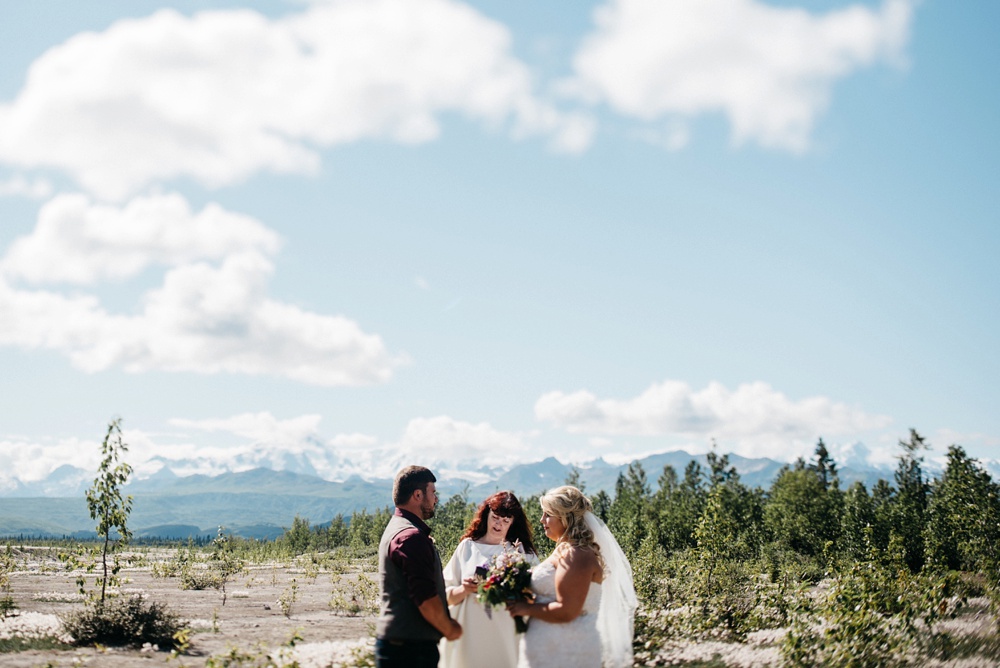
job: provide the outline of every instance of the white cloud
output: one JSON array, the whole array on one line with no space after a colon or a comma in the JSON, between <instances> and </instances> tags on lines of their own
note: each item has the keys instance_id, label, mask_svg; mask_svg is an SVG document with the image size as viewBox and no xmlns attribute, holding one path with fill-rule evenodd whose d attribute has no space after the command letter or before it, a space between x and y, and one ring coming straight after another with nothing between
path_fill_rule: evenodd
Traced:
<instances>
[{"instance_id":1,"label":"white cloud","mask_svg":"<svg viewBox=\"0 0 1000 668\"><path fill-rule=\"evenodd\" d=\"M0 483L16 478L25 482L42 480L60 466L68 465L90 471L96 471L100 461L100 441L74 438L59 439L53 442L40 443L25 438L0 440Z\"/></svg>"},{"instance_id":2,"label":"white cloud","mask_svg":"<svg viewBox=\"0 0 1000 668\"><path fill-rule=\"evenodd\" d=\"M321 315L268 299L263 293L270 264L258 255L247 254L227 259L219 269L205 264L188 265L169 271L162 287L147 294L143 310L137 315L115 315L104 310L93 296L63 296L52 292L15 290L0 282L0 344L56 350L69 356L75 367L92 372L120 366L130 373L157 370L177 372L267 374L324 386L368 384L385 381L402 359L390 357L379 335L364 333L356 323L342 316Z\"/></svg>"},{"instance_id":3,"label":"white cloud","mask_svg":"<svg viewBox=\"0 0 1000 668\"><path fill-rule=\"evenodd\" d=\"M11 196L18 196L33 199L43 199L52 195L53 189L52 183L44 179L38 178L30 180L21 175L16 175L4 181L0 181L0 197Z\"/></svg>"},{"instance_id":4,"label":"white cloud","mask_svg":"<svg viewBox=\"0 0 1000 668\"><path fill-rule=\"evenodd\" d=\"M952 445L960 446L971 456L975 457L978 451L995 451L1000 445L1000 438L984 433L959 431L949 428L942 428L935 431L932 437L928 439L934 449L944 452Z\"/></svg>"},{"instance_id":5,"label":"white cloud","mask_svg":"<svg viewBox=\"0 0 1000 668\"><path fill-rule=\"evenodd\" d=\"M349 434L339 434L329 440L329 445L335 449L341 451L368 451L375 447L378 443L378 439L373 436L360 433L353 433Z\"/></svg>"},{"instance_id":6,"label":"white cloud","mask_svg":"<svg viewBox=\"0 0 1000 668\"><path fill-rule=\"evenodd\" d=\"M900 63L911 23L913 0L886 0L878 12L858 4L817 16L800 8L771 6L757 0L612 0L595 13L596 31L586 38L574 59L575 78L569 86L593 100L604 101L617 112L646 122L666 118L676 122L719 111L730 120L734 144L752 140L764 146L799 151L807 149L816 117L826 109L834 82L880 60Z\"/></svg>"},{"instance_id":7,"label":"white cloud","mask_svg":"<svg viewBox=\"0 0 1000 668\"><path fill-rule=\"evenodd\" d=\"M423 458L432 461L446 463L457 468L470 466L497 466L508 465L511 461L533 459L534 451L527 434L499 431L487 423L472 423L456 420L446 415L429 418L415 418L408 423L401 440L392 446L392 451L401 452L403 457Z\"/></svg>"},{"instance_id":8,"label":"white cloud","mask_svg":"<svg viewBox=\"0 0 1000 668\"><path fill-rule=\"evenodd\" d=\"M162 285L144 294L137 314L108 313L95 295L19 289L0 276L0 344L54 350L67 355L75 366L90 373L118 366L129 372L156 370L180 372L266 374L324 386L368 384L385 381L404 358L390 356L379 335L365 333L355 322L343 316L319 314L271 299L266 295L273 262L264 254L277 248L277 236L256 221L210 206L194 216L179 197L137 199L120 210L92 205L78 198L64 196L45 209L33 234L17 241L0 263L6 273L43 281L49 273L63 280L84 282L106 277L133 274L149 263L179 263L166 271ZM121 256L123 268L107 268ZM69 242L58 239L61 233L71 236ZM218 259L215 264L194 258Z\"/></svg>"},{"instance_id":9,"label":"white cloud","mask_svg":"<svg viewBox=\"0 0 1000 668\"><path fill-rule=\"evenodd\" d=\"M678 151L686 147L690 141L690 129L686 124L675 119L664 127L644 127L637 130L634 134L637 138L652 145L659 146L669 151Z\"/></svg>"},{"instance_id":10,"label":"white cloud","mask_svg":"<svg viewBox=\"0 0 1000 668\"><path fill-rule=\"evenodd\" d=\"M410 143L429 141L439 135L439 114L453 112L496 127L510 122L513 134L549 133L558 149L574 151L586 146L591 128L582 116L565 116L535 97L529 68L510 55L511 37L505 27L455 0L339 0L314 5L274 21L250 10L206 11L187 17L166 8L146 18L118 21L102 33L81 33L43 54L30 68L25 85L11 104L0 106L0 161L24 167L50 167L64 170L90 191L108 199L122 199L147 184L187 175L211 187L237 182L260 170L311 174L320 162L315 149L375 137Z\"/></svg>"},{"instance_id":11,"label":"white cloud","mask_svg":"<svg viewBox=\"0 0 1000 668\"><path fill-rule=\"evenodd\" d=\"M150 265L176 265L204 259L219 260L236 253L256 250L269 256L277 251L280 243L277 234L250 217L226 211L216 204L210 204L195 215L184 198L176 194L136 198L122 208L94 204L84 195L59 195L43 206L32 234L15 240L0 263L0 269L6 276L34 283L54 283L63 282L87 284L104 279L122 279L134 276Z\"/></svg>"},{"instance_id":12,"label":"white cloud","mask_svg":"<svg viewBox=\"0 0 1000 668\"><path fill-rule=\"evenodd\" d=\"M210 432L228 432L256 442L273 444L294 443L316 436L321 416L314 414L303 415L295 418L283 420L277 419L267 411L256 413L246 413L226 418L195 420L178 418L170 421L171 425Z\"/></svg>"},{"instance_id":13,"label":"white cloud","mask_svg":"<svg viewBox=\"0 0 1000 668\"><path fill-rule=\"evenodd\" d=\"M221 432L234 435L241 440L234 445L224 446L173 448L165 458L175 461L182 460L181 465L190 471L217 473L227 471L242 471L260 467L319 476L328 479L343 479L343 469L348 466L333 447L320 441L318 432L321 415L309 414L282 420L266 412L246 413L225 418L194 420L177 418L170 421L173 426L208 432L214 434ZM178 465L171 463L172 470Z\"/></svg>"},{"instance_id":14,"label":"white cloud","mask_svg":"<svg viewBox=\"0 0 1000 668\"><path fill-rule=\"evenodd\" d=\"M312 413L281 420L267 411L206 419L174 418L168 423L183 433L151 434L140 429L123 429L123 439L130 449L125 458L134 468L137 479L147 477L165 465L179 475L201 474L212 475L261 467L318 475L329 480L343 480L352 475L390 480L401 467L414 462L429 466L444 479L458 476L465 479L486 479L477 470L484 466L506 467L517 461L531 461L538 458L527 434L503 432L485 423L470 423L443 416L411 419L398 439L385 442L372 435L351 432L324 439L319 432L321 417ZM71 439L43 444L9 437L0 441L0 493L11 479L40 480L64 463L96 472L100 452L99 441ZM236 437L225 444L220 436L228 434Z\"/></svg>"},{"instance_id":15,"label":"white cloud","mask_svg":"<svg viewBox=\"0 0 1000 668\"><path fill-rule=\"evenodd\" d=\"M891 422L888 417L867 414L858 409L820 396L794 401L762 382L743 384L733 392L718 383L710 383L706 388L696 391L683 382L669 380L653 385L640 395L630 399L600 399L584 389L570 394L554 391L540 397L535 404L536 417L573 433L610 435L708 437L746 442L789 441L813 441L820 436L851 434L887 426Z\"/></svg>"},{"instance_id":16,"label":"white cloud","mask_svg":"<svg viewBox=\"0 0 1000 668\"><path fill-rule=\"evenodd\" d=\"M399 439L385 441L370 435L355 433L338 435L327 441L336 455L336 466L331 466L331 479L343 479L351 475L359 475L365 478L391 479L402 466L416 463L430 467L441 478L485 479L479 470L485 467L506 467L514 463L538 459L537 450L531 441L533 433L503 432L486 423L472 423L443 416L414 418L407 423Z\"/></svg>"}]
</instances>

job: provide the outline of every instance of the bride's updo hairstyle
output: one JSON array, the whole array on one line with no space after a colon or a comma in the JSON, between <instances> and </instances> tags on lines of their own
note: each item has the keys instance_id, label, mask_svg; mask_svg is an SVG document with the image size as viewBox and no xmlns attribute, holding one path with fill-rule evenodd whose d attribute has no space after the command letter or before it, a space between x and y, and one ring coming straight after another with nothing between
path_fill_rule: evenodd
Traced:
<instances>
[{"instance_id":1,"label":"bride's updo hairstyle","mask_svg":"<svg viewBox=\"0 0 1000 668\"><path fill-rule=\"evenodd\" d=\"M584 516L586 512L593 512L591 501L578 488L567 485L550 490L540 497L540 505L545 512L561 520L566 528L561 540L569 545L590 549L595 553L602 569L606 566L593 533L587 525ZM557 545L557 550L561 547Z\"/></svg>"}]
</instances>

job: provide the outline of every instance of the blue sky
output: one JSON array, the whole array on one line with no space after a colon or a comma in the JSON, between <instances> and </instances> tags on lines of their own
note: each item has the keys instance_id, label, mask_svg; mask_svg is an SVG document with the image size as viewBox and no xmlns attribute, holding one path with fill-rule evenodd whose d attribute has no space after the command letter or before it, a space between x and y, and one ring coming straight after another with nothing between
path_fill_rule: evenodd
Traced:
<instances>
[{"instance_id":1,"label":"blue sky","mask_svg":"<svg viewBox=\"0 0 1000 668\"><path fill-rule=\"evenodd\" d=\"M327 478L388 474L403 461L426 461L452 476L481 464L500 466L554 455L564 461L620 460L668 449L720 450L787 460L810 453L821 436L839 458L888 463L913 426L940 452L955 442L980 459L1000 457L998 220L1000 45L990 31L1000 17L994 3L711 0L614 0L574 3L425 0L349 0L333 2L130 2L34 2L6 7L0 36L0 359L0 477L40 478L62 463L93 468L104 427L112 416L123 416L133 462L144 476L171 459L176 470L210 472L260 465L310 467Z\"/></svg>"}]
</instances>

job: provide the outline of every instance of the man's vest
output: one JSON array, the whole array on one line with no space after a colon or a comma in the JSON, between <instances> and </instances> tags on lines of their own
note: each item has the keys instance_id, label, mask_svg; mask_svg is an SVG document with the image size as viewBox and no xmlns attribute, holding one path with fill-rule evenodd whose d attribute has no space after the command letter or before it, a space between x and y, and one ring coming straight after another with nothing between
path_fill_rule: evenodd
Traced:
<instances>
[{"instance_id":1,"label":"man's vest","mask_svg":"<svg viewBox=\"0 0 1000 668\"><path fill-rule=\"evenodd\" d=\"M424 619L417 606L409 596L406 575L389 557L389 546L392 539L402 531L408 529L420 530L410 521L404 517L393 514L382 536L379 547L379 571L381 594L380 614L376 626L376 637L398 640L413 640L438 641L443 636L436 628ZM429 575L436 579L437 592L444 608L447 612L447 602L441 560L436 548L432 546L434 557L434 572Z\"/></svg>"}]
</instances>

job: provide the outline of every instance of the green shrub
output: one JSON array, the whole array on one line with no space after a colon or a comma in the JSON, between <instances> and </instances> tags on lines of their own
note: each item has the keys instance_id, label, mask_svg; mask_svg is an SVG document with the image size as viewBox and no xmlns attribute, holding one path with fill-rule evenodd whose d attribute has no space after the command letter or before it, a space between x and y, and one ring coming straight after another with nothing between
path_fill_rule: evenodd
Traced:
<instances>
[{"instance_id":1,"label":"green shrub","mask_svg":"<svg viewBox=\"0 0 1000 668\"><path fill-rule=\"evenodd\" d=\"M171 578L178 577L181 571L181 569L177 562L172 560L167 562L156 562L151 565L150 570L151 576L154 578Z\"/></svg>"},{"instance_id":2,"label":"green shrub","mask_svg":"<svg viewBox=\"0 0 1000 668\"><path fill-rule=\"evenodd\" d=\"M16 561L14 557L12 547L8 544L4 552L0 557L0 592L2 592L2 596L0 596L0 619L6 618L11 613L18 608L10 593L10 574L16 569Z\"/></svg>"},{"instance_id":3,"label":"green shrub","mask_svg":"<svg viewBox=\"0 0 1000 668\"><path fill-rule=\"evenodd\" d=\"M220 589L223 584L221 577L217 571L210 569L201 569L188 566L182 569L180 576L180 587L184 590L191 590Z\"/></svg>"},{"instance_id":4,"label":"green shrub","mask_svg":"<svg viewBox=\"0 0 1000 668\"><path fill-rule=\"evenodd\" d=\"M338 579L333 590L329 605L334 611L348 616L355 616L365 614L374 615L378 613L380 599L377 581L360 572L355 580L342 581Z\"/></svg>"},{"instance_id":5,"label":"green shrub","mask_svg":"<svg viewBox=\"0 0 1000 668\"><path fill-rule=\"evenodd\" d=\"M838 574L825 597L820 598L814 605L803 605L798 611L781 650L788 663L798 666L886 667L907 665L916 656L947 658L955 652L953 639L947 634L939 632L936 625L944 619L954 617L967 602L959 590L960 580L953 575L912 575L902 559L892 563L871 560L853 564L849 569Z\"/></svg>"},{"instance_id":6,"label":"green shrub","mask_svg":"<svg viewBox=\"0 0 1000 668\"><path fill-rule=\"evenodd\" d=\"M0 598L0 619L5 618L15 612L18 608L18 606L14 600L10 595L6 595Z\"/></svg>"},{"instance_id":7,"label":"green shrub","mask_svg":"<svg viewBox=\"0 0 1000 668\"><path fill-rule=\"evenodd\" d=\"M183 629L183 623L162 604L155 602L146 603L142 597L134 596L126 598L108 598L104 602L96 601L89 603L81 610L66 616L63 620L64 629L72 638L75 645L141 646L147 643L164 647L173 646L175 634Z\"/></svg>"},{"instance_id":8,"label":"green shrub","mask_svg":"<svg viewBox=\"0 0 1000 668\"><path fill-rule=\"evenodd\" d=\"M636 588L640 601L635 621L635 648L637 662L653 661L661 650L675 641L716 641L739 642L753 631L780 628L787 624L798 599L804 596L802 582L783 573L775 582L766 574L765 564L707 557L702 550L677 551L668 557L650 540L643 543L635 562L642 566L634 569Z\"/></svg>"}]
</instances>

